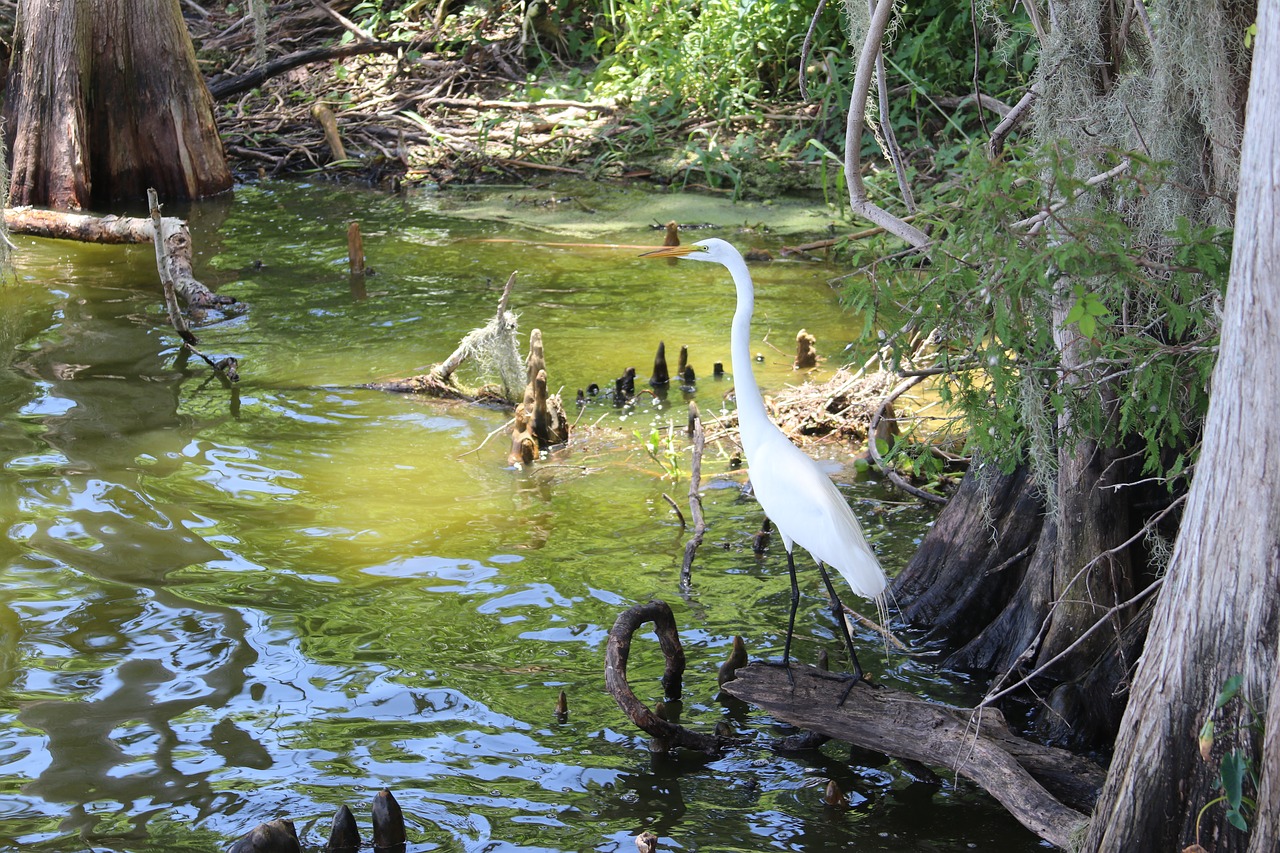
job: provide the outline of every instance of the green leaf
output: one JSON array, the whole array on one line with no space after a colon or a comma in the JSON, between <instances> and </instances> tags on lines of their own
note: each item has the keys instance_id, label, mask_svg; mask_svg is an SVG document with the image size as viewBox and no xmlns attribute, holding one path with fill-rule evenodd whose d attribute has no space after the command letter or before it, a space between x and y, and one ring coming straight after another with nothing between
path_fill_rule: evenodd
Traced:
<instances>
[{"instance_id":1,"label":"green leaf","mask_svg":"<svg viewBox=\"0 0 1280 853\"><path fill-rule=\"evenodd\" d=\"M1215 700L1215 710L1220 709L1238 694L1239 690L1243 683L1243 675L1239 674L1230 677L1224 684L1222 689Z\"/></svg>"},{"instance_id":2,"label":"green leaf","mask_svg":"<svg viewBox=\"0 0 1280 853\"><path fill-rule=\"evenodd\" d=\"M1065 324L1068 325L1079 322L1086 315L1086 311L1083 298L1075 302L1065 318Z\"/></svg>"},{"instance_id":3,"label":"green leaf","mask_svg":"<svg viewBox=\"0 0 1280 853\"><path fill-rule=\"evenodd\" d=\"M1095 317L1091 315L1085 315L1080 318L1078 324L1080 333L1086 337L1093 337L1094 333L1096 329L1097 321Z\"/></svg>"},{"instance_id":4,"label":"green leaf","mask_svg":"<svg viewBox=\"0 0 1280 853\"><path fill-rule=\"evenodd\" d=\"M1220 776L1227 801L1233 811L1238 810L1243 799L1243 783L1247 767L1247 759L1241 750L1233 750L1228 752L1223 756L1220 767Z\"/></svg>"}]
</instances>

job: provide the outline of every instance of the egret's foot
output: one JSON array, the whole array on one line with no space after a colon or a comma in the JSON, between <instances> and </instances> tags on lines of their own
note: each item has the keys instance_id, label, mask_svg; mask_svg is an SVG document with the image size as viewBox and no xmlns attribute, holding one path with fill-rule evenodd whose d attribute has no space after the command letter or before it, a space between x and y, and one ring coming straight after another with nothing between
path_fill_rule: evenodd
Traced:
<instances>
[{"instance_id":1,"label":"egret's foot","mask_svg":"<svg viewBox=\"0 0 1280 853\"><path fill-rule=\"evenodd\" d=\"M774 667L780 667L785 670L790 688L794 692L795 687L794 676L791 669L789 660L785 659L778 660L768 660L762 661L763 665Z\"/></svg>"},{"instance_id":2,"label":"egret's foot","mask_svg":"<svg viewBox=\"0 0 1280 853\"><path fill-rule=\"evenodd\" d=\"M842 673L820 672L819 677L837 681L844 682L846 685L837 703L837 707L841 707L847 700L853 689L860 684L869 687L875 686L865 679L862 674L848 673L849 672Z\"/></svg>"}]
</instances>

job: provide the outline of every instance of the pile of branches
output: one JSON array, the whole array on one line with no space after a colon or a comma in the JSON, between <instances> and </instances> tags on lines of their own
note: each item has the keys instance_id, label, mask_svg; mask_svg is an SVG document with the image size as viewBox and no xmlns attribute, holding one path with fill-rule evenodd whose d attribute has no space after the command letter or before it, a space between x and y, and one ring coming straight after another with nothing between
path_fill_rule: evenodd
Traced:
<instances>
[{"instance_id":1,"label":"pile of branches","mask_svg":"<svg viewBox=\"0 0 1280 853\"><path fill-rule=\"evenodd\" d=\"M529 102L508 99L510 90L526 79L531 36L527 22L497 6L484 17L465 20L451 18L447 34L430 20L436 4L421 4L424 20L403 22L396 40L380 39L349 18L356 0L284 0L271 3L265 20L256 22L252 15L185 4L184 8L202 68L218 106L217 116L229 158L238 174L268 176L311 171L357 178L393 187L403 183L473 181L487 174L513 178L536 170L581 173L565 163L591 156L609 137L623 130L613 104L544 100Z\"/></svg>"},{"instance_id":2,"label":"pile of branches","mask_svg":"<svg viewBox=\"0 0 1280 853\"><path fill-rule=\"evenodd\" d=\"M773 420L792 441L802 446L819 441L835 441L856 445L866 441L869 424L897 380L896 375L886 372L852 372L842 367L823 383L806 382L797 386L790 386L767 401ZM708 424L708 442L726 438L737 440L737 414L735 409Z\"/></svg>"}]
</instances>

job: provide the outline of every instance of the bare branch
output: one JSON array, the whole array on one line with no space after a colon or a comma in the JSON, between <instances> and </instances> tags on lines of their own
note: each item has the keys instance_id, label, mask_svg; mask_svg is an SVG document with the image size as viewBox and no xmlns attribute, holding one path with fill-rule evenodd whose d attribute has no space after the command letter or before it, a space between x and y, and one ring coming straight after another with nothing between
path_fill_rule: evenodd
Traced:
<instances>
[{"instance_id":1,"label":"bare branch","mask_svg":"<svg viewBox=\"0 0 1280 853\"><path fill-rule=\"evenodd\" d=\"M860 148L866 105L872 74L881 50L881 43L893 8L893 0L879 0L873 12L859 60L847 118L845 146L845 163L846 181L853 212L884 228L918 249L928 245L929 239L926 234L870 201L861 177Z\"/></svg>"}]
</instances>

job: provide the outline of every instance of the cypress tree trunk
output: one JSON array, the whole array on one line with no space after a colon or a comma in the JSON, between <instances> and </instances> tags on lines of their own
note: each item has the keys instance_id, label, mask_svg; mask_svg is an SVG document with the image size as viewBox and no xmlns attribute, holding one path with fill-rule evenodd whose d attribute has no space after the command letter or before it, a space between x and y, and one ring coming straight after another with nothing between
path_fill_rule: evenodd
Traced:
<instances>
[{"instance_id":1,"label":"cypress tree trunk","mask_svg":"<svg viewBox=\"0 0 1280 853\"><path fill-rule=\"evenodd\" d=\"M155 187L164 200L190 199L219 193L231 187L231 178L213 118L213 104L202 79L177 0L20 0L4 111L7 147L11 154L10 205L32 205L75 210L122 201L142 201L147 187Z\"/></svg>"},{"instance_id":2,"label":"cypress tree trunk","mask_svg":"<svg viewBox=\"0 0 1280 853\"><path fill-rule=\"evenodd\" d=\"M1280 437L1280 242L1274 226L1280 214L1280 188L1275 175L1280 158L1280 53L1280 12L1273 3L1263 3L1258 20L1258 35L1243 151L1237 228L1220 351L1201 455L1175 551L1161 591L1108 776L1085 850L1168 851L1196 843L1215 851L1275 851L1280 823L1280 714L1277 710L1277 643L1280 638ZM1242 764L1261 773L1260 792L1253 791L1246 772L1243 794L1258 802L1251 836L1229 825L1224 802L1201 811L1223 792L1214 788L1224 754L1238 749ZM1215 698L1230 677L1243 675L1242 695L1215 711ZM1218 736L1203 758L1197 747L1197 735L1211 718Z\"/></svg>"},{"instance_id":3,"label":"cypress tree trunk","mask_svg":"<svg viewBox=\"0 0 1280 853\"><path fill-rule=\"evenodd\" d=\"M1005 488L1010 481L972 472L894 587L908 619L929 624L958 645L947 665L1009 673L1006 684L1034 667L1050 664L1037 691L1053 712L1041 715L1041 734L1080 746L1106 748L1112 741L1129 694L1128 682L1149 621L1149 608L1118 606L1149 585L1160 567L1136 533L1174 498L1161 486L1113 488L1139 479L1130 447L1106 447L1068 413L1056 425L1057 449L1041 448L1035 477L1021 475L1019 489ZM1133 230L1133 246L1158 245L1180 216L1197 223L1230 224L1238 173L1238 154L1249 62L1244 33L1253 20L1255 3L1226 0L1169 0L1152 7L1154 41L1111 0L1054 0L1051 31L1043 46L1033 131L1045 151L1061 145L1071 152L1078 179L1106 172L1116 151L1132 151L1168 165L1167 180L1136 197L1125 196L1123 215ZM1044 319L1054 327L1060 381L1102 401L1104 416L1114 416L1117 392L1104 377L1091 372L1091 356L1066 316L1075 286L1091 292L1096 283L1073 278L1071 268L1044 272L1059 280L1054 316ZM1116 200L1104 184L1073 202L1075 216L1085 218L1090 205L1102 210ZM1034 537L1009 514L1029 511L1045 515ZM1172 513L1159 524L1162 533L1170 534L1178 518ZM1076 234L1052 232L1041 239L1073 240ZM1077 640L1104 618L1108 620L1077 645Z\"/></svg>"}]
</instances>

